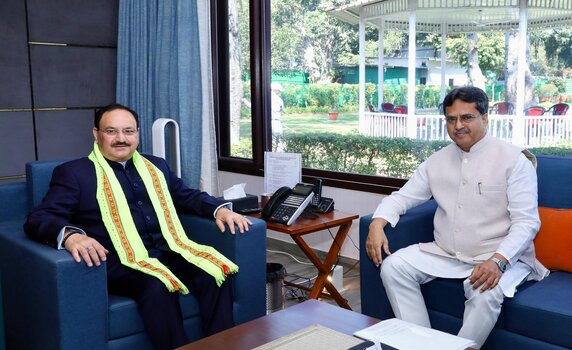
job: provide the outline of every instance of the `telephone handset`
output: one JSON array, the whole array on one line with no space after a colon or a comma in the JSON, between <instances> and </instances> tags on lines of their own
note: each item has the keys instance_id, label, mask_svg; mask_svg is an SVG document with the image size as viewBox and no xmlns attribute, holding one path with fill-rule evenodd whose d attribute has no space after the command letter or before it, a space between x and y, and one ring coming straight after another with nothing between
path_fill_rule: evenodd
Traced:
<instances>
[{"instance_id":1,"label":"telephone handset","mask_svg":"<svg viewBox=\"0 0 572 350\"><path fill-rule=\"evenodd\" d=\"M313 192L314 192L313 198L311 202L311 206L314 207L320 206L319 205L321 201L322 185L322 179L315 179L314 182L314 188Z\"/></svg>"},{"instance_id":2,"label":"telephone handset","mask_svg":"<svg viewBox=\"0 0 572 350\"><path fill-rule=\"evenodd\" d=\"M296 220L308 205L312 199L314 194L314 185L299 183L291 189L288 187L281 187L272 196L264 207L261 214L264 220L290 225Z\"/></svg>"},{"instance_id":3,"label":"telephone handset","mask_svg":"<svg viewBox=\"0 0 572 350\"><path fill-rule=\"evenodd\" d=\"M328 213L334 210L334 201L332 198L322 197L322 179L314 179L314 195L310 207L311 211L318 213Z\"/></svg>"}]
</instances>

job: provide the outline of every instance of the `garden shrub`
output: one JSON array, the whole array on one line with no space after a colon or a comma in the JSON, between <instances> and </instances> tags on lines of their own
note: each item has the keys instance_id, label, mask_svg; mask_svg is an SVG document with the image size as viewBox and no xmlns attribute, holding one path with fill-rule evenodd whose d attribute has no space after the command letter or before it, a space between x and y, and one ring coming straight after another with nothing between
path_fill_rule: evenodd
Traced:
<instances>
[{"instance_id":1,"label":"garden shrub","mask_svg":"<svg viewBox=\"0 0 572 350\"><path fill-rule=\"evenodd\" d=\"M283 83L284 90L281 94L285 107L285 113L306 113L327 112L333 110L357 112L359 104L359 88L358 84L341 84L337 83L321 84L312 84L298 85ZM434 86L419 85L416 89L417 98L416 99L418 108L434 108L438 106L440 97L440 89ZM397 105L407 105L407 84L389 85L384 87L384 101ZM377 84L371 83L367 83L365 87L365 96L366 104L370 104L374 106L378 106L378 92ZM250 83L245 81L244 88L244 95L246 99L250 99Z\"/></svg>"},{"instance_id":2,"label":"garden shrub","mask_svg":"<svg viewBox=\"0 0 572 350\"><path fill-rule=\"evenodd\" d=\"M356 133L345 135L330 133L316 133L312 134L291 134L279 136L274 135L272 144L275 151L279 140L284 146L284 152L302 153L302 167L368 175L402 178L409 178L420 164L435 152L449 144L451 141L431 141L403 138L389 138L365 136ZM568 148L552 147L543 147L531 148L530 151L535 154L552 155L572 157L572 145L568 145ZM233 147L233 156L248 158L252 157L252 145L250 140L244 140L238 145Z\"/></svg>"},{"instance_id":3,"label":"garden shrub","mask_svg":"<svg viewBox=\"0 0 572 350\"><path fill-rule=\"evenodd\" d=\"M293 134L282 136L285 152L302 153L303 167L351 173L392 177L406 178L410 177L420 163L426 159L433 153L451 142L445 141L433 141L415 140L407 138L385 138L365 136L356 133L345 135L330 133L316 133L312 134Z\"/></svg>"}]
</instances>

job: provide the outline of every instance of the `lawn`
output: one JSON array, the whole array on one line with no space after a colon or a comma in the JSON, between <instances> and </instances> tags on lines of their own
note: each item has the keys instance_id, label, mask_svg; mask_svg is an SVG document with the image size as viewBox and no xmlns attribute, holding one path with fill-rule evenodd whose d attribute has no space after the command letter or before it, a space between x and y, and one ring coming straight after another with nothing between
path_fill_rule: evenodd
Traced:
<instances>
[{"instance_id":1,"label":"lawn","mask_svg":"<svg viewBox=\"0 0 572 350\"><path fill-rule=\"evenodd\" d=\"M293 133L320 133L325 132L343 134L347 134L358 129L359 125L359 117L357 113L345 113L340 112L337 120L330 120L327 113L314 113L288 114L282 115L282 119L284 134ZM251 132L251 125L250 118L241 118L241 130L240 132L241 138L246 137L250 138Z\"/></svg>"}]
</instances>

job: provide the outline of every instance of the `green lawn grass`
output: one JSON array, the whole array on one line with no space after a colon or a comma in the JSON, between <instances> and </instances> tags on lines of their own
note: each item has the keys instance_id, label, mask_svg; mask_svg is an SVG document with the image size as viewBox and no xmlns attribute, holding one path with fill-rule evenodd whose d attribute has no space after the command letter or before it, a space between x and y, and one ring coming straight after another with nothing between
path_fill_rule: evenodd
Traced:
<instances>
[{"instance_id":1,"label":"green lawn grass","mask_svg":"<svg viewBox=\"0 0 572 350\"><path fill-rule=\"evenodd\" d=\"M345 112L340 112L337 120L330 120L328 113L314 113L286 114L282 115L282 119L284 134L295 133L321 133L325 132L341 134L346 134L357 131L359 124L359 117L357 113ZM250 118L241 118L241 128L240 132L241 138L246 137L251 138L251 123Z\"/></svg>"}]
</instances>

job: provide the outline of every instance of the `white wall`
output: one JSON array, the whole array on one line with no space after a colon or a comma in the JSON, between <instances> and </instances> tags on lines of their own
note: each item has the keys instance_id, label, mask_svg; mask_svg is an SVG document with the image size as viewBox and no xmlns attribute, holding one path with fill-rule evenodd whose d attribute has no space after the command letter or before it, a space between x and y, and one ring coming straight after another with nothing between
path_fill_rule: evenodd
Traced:
<instances>
[{"instance_id":1,"label":"white wall","mask_svg":"<svg viewBox=\"0 0 572 350\"><path fill-rule=\"evenodd\" d=\"M350 213L354 213L363 216L371 214L375 209L384 195L365 192L342 189L324 186L322 196L334 198L335 204L335 209ZM221 192L235 184L246 183L245 191L249 194L258 195L264 191L264 178L260 177L221 171L219 174ZM348 237L345 242L342 248L341 255L348 258L359 259L359 219L355 219L353 223ZM311 248L323 251L328 251L333 240L327 230L325 230L303 236ZM274 238L291 243L295 243L288 235L274 231L268 230L268 237ZM333 236L338 232L335 228L332 232ZM355 241L356 248L351 240Z\"/></svg>"}]
</instances>

